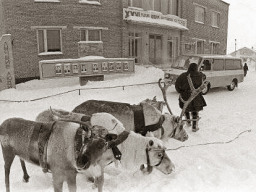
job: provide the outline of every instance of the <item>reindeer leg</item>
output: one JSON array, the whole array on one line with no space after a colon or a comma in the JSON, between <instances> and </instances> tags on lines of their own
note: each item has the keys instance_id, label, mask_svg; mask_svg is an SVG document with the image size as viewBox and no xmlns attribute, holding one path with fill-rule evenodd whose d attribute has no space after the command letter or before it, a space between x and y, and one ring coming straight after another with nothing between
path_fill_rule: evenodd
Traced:
<instances>
[{"instance_id":1,"label":"reindeer leg","mask_svg":"<svg viewBox=\"0 0 256 192\"><path fill-rule=\"evenodd\" d=\"M10 192L10 178L9 180L10 170L11 166L15 157L15 154L13 152L11 147L2 147L2 151L5 164L4 166L5 170L5 178L6 192Z\"/></svg>"},{"instance_id":2,"label":"reindeer leg","mask_svg":"<svg viewBox=\"0 0 256 192\"><path fill-rule=\"evenodd\" d=\"M76 192L76 178L77 174L76 172L72 170L73 171L66 171L67 182L69 190L69 192Z\"/></svg>"},{"instance_id":3,"label":"reindeer leg","mask_svg":"<svg viewBox=\"0 0 256 192\"><path fill-rule=\"evenodd\" d=\"M103 191L104 177L104 168L101 167L101 176L97 177L96 176L96 181L98 189L98 192L102 192Z\"/></svg>"},{"instance_id":4,"label":"reindeer leg","mask_svg":"<svg viewBox=\"0 0 256 192\"><path fill-rule=\"evenodd\" d=\"M63 183L65 179L65 175L64 175L63 171L57 170L52 170L53 183L54 191L55 192L62 192L63 190Z\"/></svg>"},{"instance_id":5,"label":"reindeer leg","mask_svg":"<svg viewBox=\"0 0 256 192\"><path fill-rule=\"evenodd\" d=\"M23 181L27 183L28 182L30 177L27 172L26 166L24 160L20 159L21 166L24 174L23 177Z\"/></svg>"}]
</instances>

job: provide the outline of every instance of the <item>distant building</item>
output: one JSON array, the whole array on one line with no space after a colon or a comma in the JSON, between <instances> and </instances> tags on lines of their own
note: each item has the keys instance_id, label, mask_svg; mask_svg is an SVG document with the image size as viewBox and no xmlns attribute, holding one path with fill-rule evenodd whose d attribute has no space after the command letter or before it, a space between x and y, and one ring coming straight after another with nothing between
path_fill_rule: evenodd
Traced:
<instances>
[{"instance_id":1,"label":"distant building","mask_svg":"<svg viewBox=\"0 0 256 192\"><path fill-rule=\"evenodd\" d=\"M109 57L134 57L137 64L150 65L158 65L165 64L170 65L180 54L200 53L226 54L229 4L221 0L21 0L0 0L0 35L7 34L11 34L12 38L13 52L13 58L15 73L16 83L25 81L39 77L39 61L43 60L73 58L77 58L91 55Z\"/></svg>"},{"instance_id":2,"label":"distant building","mask_svg":"<svg viewBox=\"0 0 256 192\"><path fill-rule=\"evenodd\" d=\"M236 51L229 54L235 57L238 57L244 60L242 61L244 62L249 62L253 61L256 62L256 51L252 49L245 47L242 48L237 50L238 51Z\"/></svg>"}]
</instances>

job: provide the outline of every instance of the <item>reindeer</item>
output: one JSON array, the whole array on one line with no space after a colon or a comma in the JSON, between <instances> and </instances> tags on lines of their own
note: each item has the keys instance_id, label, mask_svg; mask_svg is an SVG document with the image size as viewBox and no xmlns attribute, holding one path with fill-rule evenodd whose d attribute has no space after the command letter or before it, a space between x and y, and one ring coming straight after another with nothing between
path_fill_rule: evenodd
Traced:
<instances>
[{"instance_id":1,"label":"reindeer","mask_svg":"<svg viewBox=\"0 0 256 192\"><path fill-rule=\"evenodd\" d=\"M116 134L120 136L115 140L115 145L118 145L119 150L123 157L118 159L123 167L130 170L132 169L141 170L144 174L148 174L152 171L154 167L160 171L165 174L170 174L174 169L174 165L169 158L165 152L165 148L161 140L153 137L145 137L135 133L132 131L127 131L124 127L122 123L112 115L108 113L96 113L91 116L83 115L79 113L72 112L68 112L61 110L53 109L52 111L48 110L42 112L37 116L36 120L43 122L51 122L55 120L68 120L72 119L77 121L84 120L90 117L90 121L91 125L103 126L107 129L109 133ZM103 155L99 163L101 165L101 169L104 170L104 167L108 165L112 162L117 161L113 150L107 150ZM96 178L95 181L96 186L102 185L98 182L104 178L104 172L100 175L94 175L94 168L90 167L88 170L88 177L92 178Z\"/></svg>"},{"instance_id":2,"label":"reindeer","mask_svg":"<svg viewBox=\"0 0 256 192\"><path fill-rule=\"evenodd\" d=\"M94 126L93 128L86 122L71 120L66 120L47 123L41 123L20 118L9 118L2 123L0 127L0 138L5 165L5 178L6 192L10 192L10 187L9 176L12 163L16 155L20 157L21 164L24 172L24 179L28 180L29 177L27 173L24 160L42 167L44 172L51 171L53 179L54 192L62 192L63 182L66 181L70 192L76 192L76 177L77 173L85 173L89 167L98 167L103 154L111 146L115 146L115 141L109 142L108 131L104 127L98 126ZM98 190L102 192L102 188Z\"/></svg>"},{"instance_id":3,"label":"reindeer","mask_svg":"<svg viewBox=\"0 0 256 192\"><path fill-rule=\"evenodd\" d=\"M141 134L144 136L147 135L151 135L148 133L153 133L155 137L160 139L165 140L169 138L173 138L180 141L185 141L189 138L183 126L180 126L179 129L175 129L177 122L177 117L171 114L166 113L162 115L163 106L167 103L162 101L156 101L156 98L154 96L153 100L147 99L138 104L132 105L128 103L124 103L108 101L96 100L88 100L74 108L72 112L81 113L87 115L100 112L106 112L111 114L123 123L125 128L129 131L131 130Z\"/></svg>"}]
</instances>

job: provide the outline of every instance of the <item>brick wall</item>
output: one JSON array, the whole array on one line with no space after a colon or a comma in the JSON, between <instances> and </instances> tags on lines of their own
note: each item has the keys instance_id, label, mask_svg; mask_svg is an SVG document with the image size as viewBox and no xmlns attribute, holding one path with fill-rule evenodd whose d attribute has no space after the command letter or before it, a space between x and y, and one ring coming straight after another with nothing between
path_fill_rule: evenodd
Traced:
<instances>
[{"instance_id":1,"label":"brick wall","mask_svg":"<svg viewBox=\"0 0 256 192\"><path fill-rule=\"evenodd\" d=\"M103 56L103 43L93 43L79 42L78 45L78 57L92 56Z\"/></svg>"},{"instance_id":2,"label":"brick wall","mask_svg":"<svg viewBox=\"0 0 256 192\"><path fill-rule=\"evenodd\" d=\"M189 30L186 32L182 32L182 40L183 46L185 42L191 42L193 38L197 38L206 40L205 43L205 53L210 53L210 45L209 41L213 41L220 42L219 49L219 54L226 54L227 41L228 21L228 16L229 4L226 3L220 0L182 0L182 9L181 18L187 19L187 26ZM205 22L206 23L202 24L195 22L195 3L202 6L206 7L205 14ZM212 10L216 11L220 13L220 24L219 28L213 27L211 25L211 16ZM193 50L190 51L193 52Z\"/></svg>"},{"instance_id":3,"label":"brick wall","mask_svg":"<svg viewBox=\"0 0 256 192\"><path fill-rule=\"evenodd\" d=\"M13 53L16 79L39 77L39 69L38 65L40 60L70 58L79 58L78 47L78 43L80 40L80 30L73 27L77 26L81 26L104 27L109 29L107 30L103 30L102 35L103 46L102 55L105 57L121 57L122 53L121 27L122 25L122 5L120 0L101 0L101 5L92 5L79 3L79 0L62 0L58 3L43 3L35 2L32 0L11 0L13 1L3 0L4 16L6 23L6 28L5 33L11 33L13 40ZM49 55L39 56L38 54L36 30L31 28L31 26L66 26L66 28L62 30L62 55Z\"/></svg>"}]
</instances>

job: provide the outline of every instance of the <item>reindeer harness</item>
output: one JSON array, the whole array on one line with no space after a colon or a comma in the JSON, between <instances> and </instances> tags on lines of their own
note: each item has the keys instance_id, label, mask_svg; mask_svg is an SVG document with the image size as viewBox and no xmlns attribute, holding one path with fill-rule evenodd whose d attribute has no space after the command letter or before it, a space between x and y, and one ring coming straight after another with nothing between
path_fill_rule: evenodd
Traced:
<instances>
[{"instance_id":1,"label":"reindeer harness","mask_svg":"<svg viewBox=\"0 0 256 192\"><path fill-rule=\"evenodd\" d=\"M146 132L152 132L158 130L160 127L162 130L162 134L164 133L164 129L163 129L162 125L165 119L164 116L161 116L158 123L151 125L145 126L145 121L144 117L143 108L141 105L131 105L131 109L133 110L134 114L134 128L136 133L139 133L144 136L148 133Z\"/></svg>"},{"instance_id":2,"label":"reindeer harness","mask_svg":"<svg viewBox=\"0 0 256 192\"><path fill-rule=\"evenodd\" d=\"M30 156L30 160L35 163L37 164L39 160L39 165L41 166L44 173L48 172L47 157L47 151L48 141L51 134L54 126L56 122L55 121L51 123L36 123L33 129L29 146L29 150L30 152L33 148L32 143L33 145L33 142L37 141L38 145L39 159L37 160Z\"/></svg>"}]
</instances>

